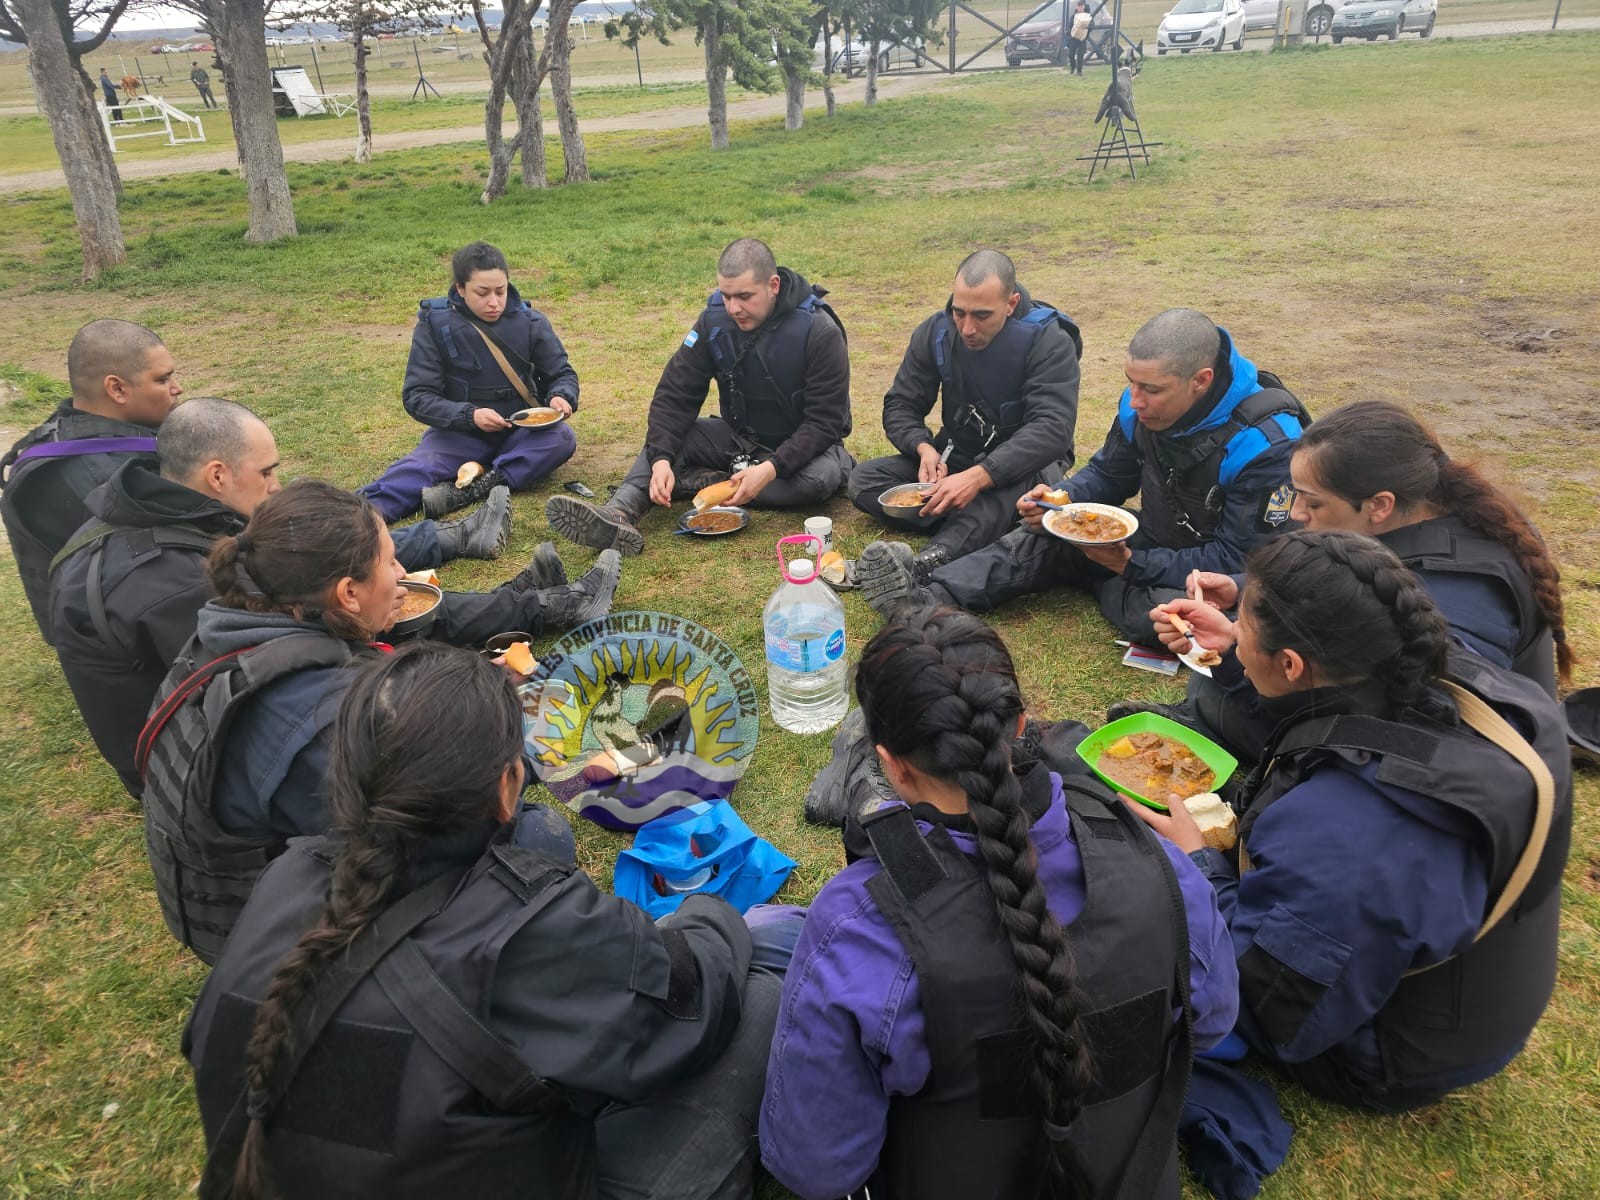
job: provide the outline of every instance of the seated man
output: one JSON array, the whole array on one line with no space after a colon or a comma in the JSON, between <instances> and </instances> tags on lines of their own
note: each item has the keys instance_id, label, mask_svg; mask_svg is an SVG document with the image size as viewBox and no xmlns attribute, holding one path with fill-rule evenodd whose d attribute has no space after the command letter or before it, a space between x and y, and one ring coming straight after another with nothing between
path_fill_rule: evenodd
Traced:
<instances>
[{"instance_id":1,"label":"seated man","mask_svg":"<svg viewBox=\"0 0 1600 1200\"><path fill-rule=\"evenodd\" d=\"M1130 541L1083 549L1053 537L1040 528L1045 511L1030 502L1052 489L1040 484L1016 503L1026 525L996 543L935 570L925 586L917 581L910 547L898 542L874 542L862 552L856 575L870 604L885 616L910 596L916 603L954 603L974 611L988 611L1013 598L1068 583L1094 590L1105 618L1132 640L1154 645L1150 609L1183 593L1190 571L1239 572L1254 545L1288 527L1293 497L1288 468L1293 445L1311 416L1281 382L1240 355L1226 332L1196 310L1173 308L1147 321L1129 344L1125 368L1129 383L1105 443L1084 468L1060 484L1073 502L1123 503L1136 493L1141 496L1140 528Z\"/></svg>"},{"instance_id":2,"label":"seated man","mask_svg":"<svg viewBox=\"0 0 1600 1200\"><path fill-rule=\"evenodd\" d=\"M733 241L722 253L717 264L717 289L665 368L650 405L645 446L617 493L603 506L559 494L547 502L548 519L560 534L584 545L636 555L644 546L638 523L652 502L663 507L731 477L735 487L727 504L780 507L816 505L837 494L854 462L842 444L850 430L849 369L843 325L822 298L826 293L789 268L777 266L771 249L754 238ZM714 377L719 391L719 417L697 418Z\"/></svg>"},{"instance_id":3,"label":"seated man","mask_svg":"<svg viewBox=\"0 0 1600 1200\"><path fill-rule=\"evenodd\" d=\"M154 461L157 430L182 394L172 355L156 333L140 325L114 318L89 322L77 332L68 350L68 372L72 395L48 419L17 442L0 465L0 511L26 593L42 635L50 641L49 574L52 559L91 515L85 499L132 457ZM439 525L427 520L395 532L397 558L409 569L433 568L455 557L495 558L503 550L512 529L508 489L493 489L483 509L462 521Z\"/></svg>"},{"instance_id":4,"label":"seated man","mask_svg":"<svg viewBox=\"0 0 1600 1200\"><path fill-rule=\"evenodd\" d=\"M542 427L519 427L508 419L526 407L547 406L568 417L578 406L579 382L562 343L543 314L531 308L510 282L505 254L486 242L465 245L452 258L453 283L445 297L421 301L401 393L406 412L429 428L414 451L392 464L379 479L357 490L391 523L422 510L426 517L439 517L486 498L499 485L521 492L560 467L576 449L576 436L565 419ZM459 469L470 461L488 469L462 486L455 486Z\"/></svg>"},{"instance_id":5,"label":"seated man","mask_svg":"<svg viewBox=\"0 0 1600 1200\"><path fill-rule=\"evenodd\" d=\"M917 327L884 403L883 429L899 453L863 462L850 474L849 495L855 506L896 528L933 532L932 541L912 560L920 575L999 539L1017 523L1016 498L1030 487L1060 479L1073 466L1073 432L1076 420L1081 342L1075 323L1050 306L1034 301L1016 280L1012 260L997 250L976 250L959 267L947 306ZM889 487L914 482L931 488L919 513L885 511L877 499ZM940 399L942 428L935 436L925 420Z\"/></svg>"},{"instance_id":6,"label":"seated man","mask_svg":"<svg viewBox=\"0 0 1600 1200\"><path fill-rule=\"evenodd\" d=\"M42 635L49 641L49 565L52 558L88 517L82 501L130 457L155 455L157 429L182 393L172 355L155 332L132 322L104 318L87 323L75 334L68 351L68 372L71 394L45 421L18 440L0 464L0 513L30 605Z\"/></svg>"},{"instance_id":7,"label":"seated man","mask_svg":"<svg viewBox=\"0 0 1600 1200\"><path fill-rule=\"evenodd\" d=\"M181 405L161 424L157 462L144 457L127 462L86 500L92 518L64 547L51 566L51 633L64 673L95 742L133 795L141 784L134 764L134 743L170 665L195 630L199 611L211 595L204 563L214 540L239 533L260 502L279 490L277 446L269 428L246 408L222 399L200 398ZM446 593L432 636L471 647L501 631L564 628L605 612L617 581L616 556L570 586L554 546L545 542L522 573L490 593ZM436 540L455 541L460 528L441 526Z\"/></svg>"}]
</instances>

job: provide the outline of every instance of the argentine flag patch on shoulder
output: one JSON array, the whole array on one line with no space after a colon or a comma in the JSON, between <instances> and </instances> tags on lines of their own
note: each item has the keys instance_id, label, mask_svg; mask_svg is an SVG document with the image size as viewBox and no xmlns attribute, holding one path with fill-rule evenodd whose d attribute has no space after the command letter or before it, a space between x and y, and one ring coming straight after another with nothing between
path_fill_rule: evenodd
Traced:
<instances>
[{"instance_id":1,"label":"argentine flag patch on shoulder","mask_svg":"<svg viewBox=\"0 0 1600 1200\"><path fill-rule=\"evenodd\" d=\"M682 344L687 347L692 347L699 341L699 336L696 330L692 329L686 334Z\"/></svg>"}]
</instances>

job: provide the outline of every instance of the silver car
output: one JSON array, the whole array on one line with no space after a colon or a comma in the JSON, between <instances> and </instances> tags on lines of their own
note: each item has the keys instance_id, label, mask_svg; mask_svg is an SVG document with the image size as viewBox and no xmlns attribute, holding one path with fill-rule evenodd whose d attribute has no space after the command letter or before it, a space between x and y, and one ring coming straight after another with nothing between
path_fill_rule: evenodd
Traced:
<instances>
[{"instance_id":1,"label":"silver car","mask_svg":"<svg viewBox=\"0 0 1600 1200\"><path fill-rule=\"evenodd\" d=\"M1337 45L1347 37L1376 40L1380 35L1394 41L1403 33L1418 33L1423 39L1431 36L1436 20L1437 0L1354 0L1334 15L1330 27L1331 40Z\"/></svg>"}]
</instances>

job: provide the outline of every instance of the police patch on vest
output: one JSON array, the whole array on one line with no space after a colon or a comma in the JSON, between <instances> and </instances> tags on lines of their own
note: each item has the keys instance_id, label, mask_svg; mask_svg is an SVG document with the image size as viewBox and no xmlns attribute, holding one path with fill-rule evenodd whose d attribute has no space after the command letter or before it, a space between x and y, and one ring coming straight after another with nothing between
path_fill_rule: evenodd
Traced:
<instances>
[{"instance_id":1,"label":"police patch on vest","mask_svg":"<svg viewBox=\"0 0 1600 1200\"><path fill-rule=\"evenodd\" d=\"M1263 525L1270 528L1281 527L1290 520L1292 507L1296 498L1296 492L1291 484L1283 484L1269 495L1263 508L1260 519Z\"/></svg>"},{"instance_id":2,"label":"police patch on vest","mask_svg":"<svg viewBox=\"0 0 1600 1200\"><path fill-rule=\"evenodd\" d=\"M752 679L732 650L702 626L669 614L633 611L611 614L573 630L542 657L533 678L522 690L526 750L546 788L578 813L610 828L631 830L677 809L730 796L753 753L759 727L759 703Z\"/></svg>"},{"instance_id":3,"label":"police patch on vest","mask_svg":"<svg viewBox=\"0 0 1600 1200\"><path fill-rule=\"evenodd\" d=\"M699 341L699 335L697 330L692 329L686 334L682 344L687 347L692 347Z\"/></svg>"}]
</instances>

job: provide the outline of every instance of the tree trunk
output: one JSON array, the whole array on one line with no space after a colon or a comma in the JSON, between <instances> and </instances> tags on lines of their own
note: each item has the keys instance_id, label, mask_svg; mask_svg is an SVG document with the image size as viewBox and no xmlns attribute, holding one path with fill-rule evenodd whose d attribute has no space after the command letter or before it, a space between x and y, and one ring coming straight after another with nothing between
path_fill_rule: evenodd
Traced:
<instances>
[{"instance_id":1,"label":"tree trunk","mask_svg":"<svg viewBox=\"0 0 1600 1200\"><path fill-rule=\"evenodd\" d=\"M832 84L832 60L833 56L832 27L825 15L823 27L824 71L823 88L827 114L831 119L836 113L836 99Z\"/></svg>"},{"instance_id":2,"label":"tree trunk","mask_svg":"<svg viewBox=\"0 0 1600 1200\"><path fill-rule=\"evenodd\" d=\"M726 92L726 65L722 58L722 33L719 19L714 13L701 28L705 56L708 91L708 116L712 149L717 150L728 149L730 144L728 130Z\"/></svg>"},{"instance_id":3,"label":"tree trunk","mask_svg":"<svg viewBox=\"0 0 1600 1200\"><path fill-rule=\"evenodd\" d=\"M213 0L220 49L232 67L234 87L230 88L230 107L238 142L242 173L247 183L249 225L245 240L262 244L295 236L297 231L277 126L265 43L264 0Z\"/></svg>"},{"instance_id":4,"label":"tree trunk","mask_svg":"<svg viewBox=\"0 0 1600 1200\"><path fill-rule=\"evenodd\" d=\"M13 9L28 39L28 65L36 97L47 118L70 193L82 250L84 282L97 277L102 271L125 263L127 258L113 184L93 154L84 154L81 149L104 137L94 126L99 120L99 113L80 83L80 72L74 67L61 29L49 0L16 0Z\"/></svg>"},{"instance_id":5,"label":"tree trunk","mask_svg":"<svg viewBox=\"0 0 1600 1200\"><path fill-rule=\"evenodd\" d=\"M499 38L490 39L480 4L474 3L474 12L485 49L484 56L489 69L490 88L485 108L485 140L489 158L489 173L479 201L488 206L504 194L509 178L511 162L519 147L520 137L506 141L503 132L503 111L508 89L512 82L515 54L525 51L531 17L523 0L505 0Z\"/></svg>"},{"instance_id":6,"label":"tree trunk","mask_svg":"<svg viewBox=\"0 0 1600 1200\"><path fill-rule=\"evenodd\" d=\"M511 95L519 126L513 149L520 146L521 162L521 181L526 188L544 189L548 186L546 155L540 106L542 74L534 55L532 35L524 39L513 61L511 79ZM547 37L553 35L553 25Z\"/></svg>"},{"instance_id":7,"label":"tree trunk","mask_svg":"<svg viewBox=\"0 0 1600 1200\"><path fill-rule=\"evenodd\" d=\"M547 35L547 47L551 38L556 38L549 60L549 74L565 162L564 183L588 182L590 178L586 147L579 125L574 105L570 58L573 43L564 20L558 34L555 16L562 5L552 9L552 19Z\"/></svg>"},{"instance_id":8,"label":"tree trunk","mask_svg":"<svg viewBox=\"0 0 1600 1200\"><path fill-rule=\"evenodd\" d=\"M872 37L868 43L869 54L867 65L865 93L865 104L869 106L874 105L877 101L878 62L880 53L880 40L876 37Z\"/></svg>"},{"instance_id":9,"label":"tree trunk","mask_svg":"<svg viewBox=\"0 0 1600 1200\"><path fill-rule=\"evenodd\" d=\"M85 144L91 157L99 164L99 168L110 180L114 193L119 200L124 192L120 174L115 164L114 153L103 123L99 120L96 102L99 98L99 85L90 78L80 59L75 59L74 66L89 102L90 110L94 118L92 124L93 137Z\"/></svg>"},{"instance_id":10,"label":"tree trunk","mask_svg":"<svg viewBox=\"0 0 1600 1200\"><path fill-rule=\"evenodd\" d=\"M368 49L363 26L365 21L358 16L357 24L353 34L353 46L358 133L355 150L355 162L365 164L370 162L372 151L372 131L368 82Z\"/></svg>"},{"instance_id":11,"label":"tree trunk","mask_svg":"<svg viewBox=\"0 0 1600 1200\"><path fill-rule=\"evenodd\" d=\"M785 69L785 85L786 101L785 130L796 131L803 127L807 68L803 66L794 66Z\"/></svg>"}]
</instances>

